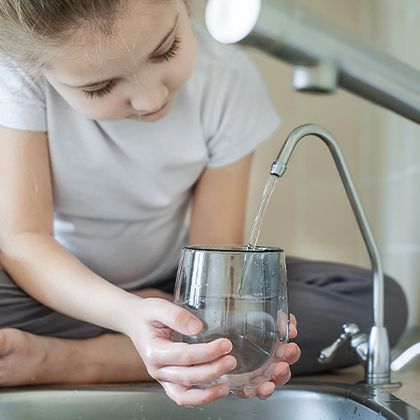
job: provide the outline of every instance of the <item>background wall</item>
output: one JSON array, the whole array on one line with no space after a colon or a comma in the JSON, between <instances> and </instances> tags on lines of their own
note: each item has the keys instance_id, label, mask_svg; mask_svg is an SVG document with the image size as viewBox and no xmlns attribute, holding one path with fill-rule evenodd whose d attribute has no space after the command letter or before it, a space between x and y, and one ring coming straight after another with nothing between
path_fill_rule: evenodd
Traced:
<instances>
[{"instance_id":1,"label":"background wall","mask_svg":"<svg viewBox=\"0 0 420 420\"><path fill-rule=\"evenodd\" d=\"M254 50L246 50L259 69L270 91L274 105L283 119L283 126L257 153L254 163L248 205L247 234L249 234L272 163L289 132L302 123L313 122L325 127L335 135L342 149L380 249L386 271L401 283L409 298L410 310L410 325L420 324L420 210L420 130L418 126L341 90L331 96L315 96L295 92L291 86L292 70L290 66ZM260 237L260 244L280 246L290 255L297 255L309 258L344 262L369 267L369 260L356 223L331 157L322 142L308 140L299 145L293 156L286 174L279 183L270 204ZM303 6L333 23L353 33L381 49L420 69L420 51L416 47L420 34L419 24L420 4L415 0L295 0L296 4ZM195 14L202 19L205 0L194 0Z\"/></svg>"},{"instance_id":2,"label":"background wall","mask_svg":"<svg viewBox=\"0 0 420 420\"><path fill-rule=\"evenodd\" d=\"M378 239L386 270L400 280L408 295L410 306L410 323L420 325L420 141L420 127L393 114L371 106L366 132L371 131L360 147L364 157L363 170L363 186L365 199L368 204L375 233ZM420 36L420 2L413 0L376 0L364 2L362 11L370 17L369 34L373 44L404 62L420 70L420 51L418 47Z\"/></svg>"}]
</instances>

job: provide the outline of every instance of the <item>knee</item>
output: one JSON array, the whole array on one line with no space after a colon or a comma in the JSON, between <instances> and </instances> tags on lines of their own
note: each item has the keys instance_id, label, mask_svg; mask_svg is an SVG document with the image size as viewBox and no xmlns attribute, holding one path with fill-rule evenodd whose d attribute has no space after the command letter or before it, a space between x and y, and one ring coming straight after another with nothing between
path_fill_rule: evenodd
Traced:
<instances>
[{"instance_id":1,"label":"knee","mask_svg":"<svg viewBox=\"0 0 420 420\"><path fill-rule=\"evenodd\" d=\"M384 290L385 294L384 303L385 308L384 311L384 321L387 328L391 346L395 345L405 330L408 318L408 306L406 297L402 288L396 280L385 274L384 283Z\"/></svg>"}]
</instances>

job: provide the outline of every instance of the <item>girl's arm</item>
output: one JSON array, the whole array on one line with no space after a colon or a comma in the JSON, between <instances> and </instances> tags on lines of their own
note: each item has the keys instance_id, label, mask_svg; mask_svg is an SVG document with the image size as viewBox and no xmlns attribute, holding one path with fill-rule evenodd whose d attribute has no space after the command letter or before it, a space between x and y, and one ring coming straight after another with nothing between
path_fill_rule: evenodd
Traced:
<instances>
[{"instance_id":1,"label":"girl's arm","mask_svg":"<svg viewBox=\"0 0 420 420\"><path fill-rule=\"evenodd\" d=\"M244 229L248 191L249 180L253 155L249 155L243 159L227 167L212 169L206 169L203 173L195 188L192 207L190 231L188 240L190 244L243 244Z\"/></svg>"},{"instance_id":2,"label":"girl's arm","mask_svg":"<svg viewBox=\"0 0 420 420\"><path fill-rule=\"evenodd\" d=\"M0 127L0 263L9 273L18 285L37 300L61 313L121 332L122 324L112 316L129 296L123 291L102 279L87 268L53 239L53 203L47 137L45 133L19 131ZM109 308L109 316L104 312L103 307Z\"/></svg>"},{"instance_id":3,"label":"girl's arm","mask_svg":"<svg viewBox=\"0 0 420 420\"><path fill-rule=\"evenodd\" d=\"M130 337L143 360L151 376L161 383L169 396L180 405L202 405L224 396L230 391L226 386L218 385L205 390L192 390L184 384L190 385L211 382L234 368L234 359L227 355L233 346L227 339L220 339L210 343L189 345L185 343L175 343L171 341L171 331L175 330L186 335L197 335L203 324L189 312L165 300L153 298L142 299L113 285L90 270L53 239L53 201L47 135L43 133L27 132L0 127L0 263L19 286L41 303L69 316L121 332Z\"/></svg>"}]
</instances>

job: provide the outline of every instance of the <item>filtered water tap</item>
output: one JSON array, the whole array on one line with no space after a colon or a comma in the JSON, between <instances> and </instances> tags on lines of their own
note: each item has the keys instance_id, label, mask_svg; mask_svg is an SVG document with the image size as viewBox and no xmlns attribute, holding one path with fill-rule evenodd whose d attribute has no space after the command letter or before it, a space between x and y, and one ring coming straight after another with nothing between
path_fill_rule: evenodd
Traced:
<instances>
[{"instance_id":1,"label":"filtered water tap","mask_svg":"<svg viewBox=\"0 0 420 420\"><path fill-rule=\"evenodd\" d=\"M420 71L389 55L383 53L357 37L308 12L307 8L300 7L292 0L208 0L206 12L206 21L209 32L217 40L227 43L240 42L245 45L257 48L294 66L293 86L299 91L331 93L340 87L383 107L393 111L415 122L420 124Z\"/></svg>"},{"instance_id":2,"label":"filtered water tap","mask_svg":"<svg viewBox=\"0 0 420 420\"><path fill-rule=\"evenodd\" d=\"M322 140L328 147L334 160L366 246L370 258L373 275L373 301L374 323L370 332L366 351L355 348L361 358L365 363L365 382L372 385L381 385L390 384L390 349L387 331L384 325L384 279L380 255L364 212L342 153L334 137L326 130L314 124L307 124L297 128L290 133L271 168L271 175L281 177L285 172L290 158L298 142L308 136L314 136ZM347 340L343 335L335 347ZM328 358L333 357L333 351L328 353Z\"/></svg>"}]
</instances>

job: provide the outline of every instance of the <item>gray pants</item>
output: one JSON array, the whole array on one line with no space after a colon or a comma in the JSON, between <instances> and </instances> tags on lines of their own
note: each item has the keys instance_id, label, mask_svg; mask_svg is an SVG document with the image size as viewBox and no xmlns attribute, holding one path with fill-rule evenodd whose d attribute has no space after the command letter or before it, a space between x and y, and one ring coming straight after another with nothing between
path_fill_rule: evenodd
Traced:
<instances>
[{"instance_id":1,"label":"gray pants","mask_svg":"<svg viewBox=\"0 0 420 420\"><path fill-rule=\"evenodd\" d=\"M303 260L289 256L286 261L288 277L289 305L290 312L295 314L298 320L299 337L295 340L302 350L302 358L293 368L293 375L315 373L351 365L356 362L355 357L346 348L341 349L331 364L325 366L318 363L317 358L321 349L330 344L340 335L343 323L355 322L363 332L368 332L373 321L372 300L372 276L370 271L356 267L342 264ZM61 315L37 302L16 285L6 272L0 269L0 328L9 327L18 328L35 334L63 338L90 338L109 332L102 328ZM385 281L385 324L388 330L391 345L395 344L405 328L407 319L407 303L402 290L396 281L386 276ZM154 286L172 293L175 280L175 275Z\"/></svg>"}]
</instances>

